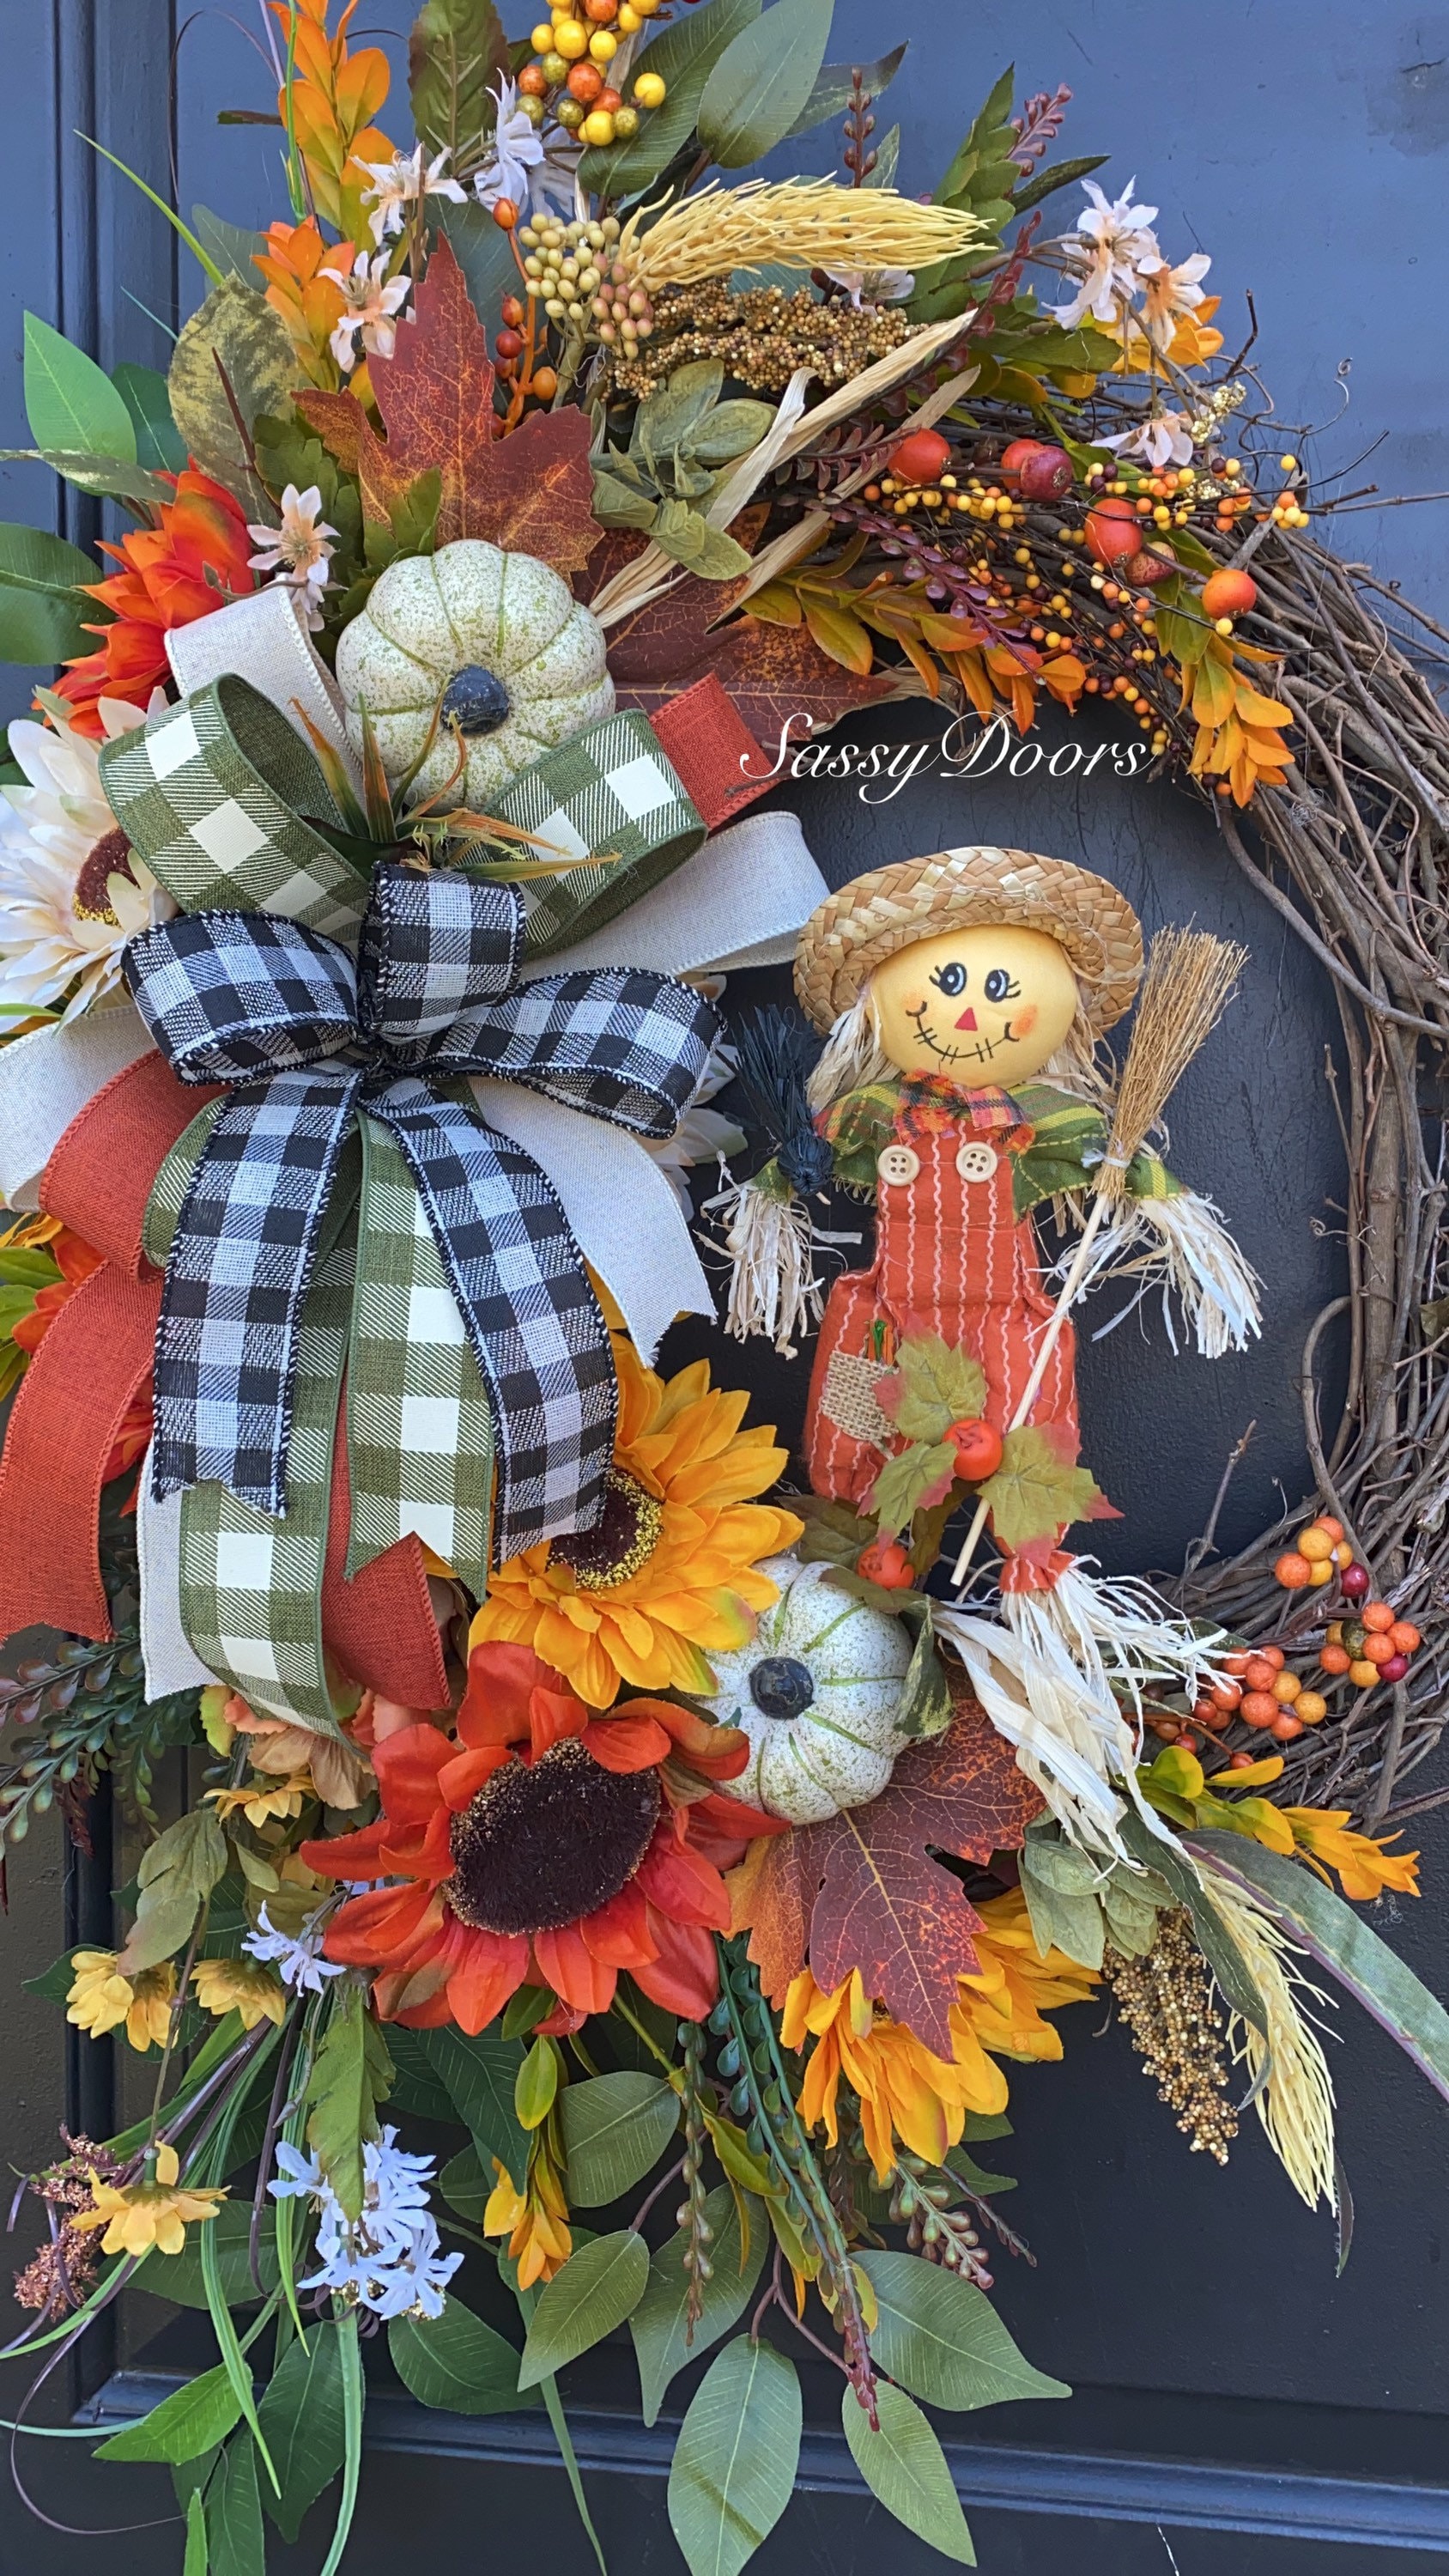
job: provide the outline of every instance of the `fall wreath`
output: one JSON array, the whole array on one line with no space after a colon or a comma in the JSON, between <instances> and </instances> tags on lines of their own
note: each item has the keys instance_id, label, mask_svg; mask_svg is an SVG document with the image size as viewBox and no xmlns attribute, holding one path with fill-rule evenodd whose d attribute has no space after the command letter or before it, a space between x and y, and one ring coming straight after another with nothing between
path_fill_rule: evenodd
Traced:
<instances>
[{"instance_id":1,"label":"fall wreath","mask_svg":"<svg viewBox=\"0 0 1449 2576\"><path fill-rule=\"evenodd\" d=\"M71 1950L42 1983L76 2028L153 2060L152 2111L29 2178L47 2231L16 2283L42 2377L136 2276L209 2312L220 2360L137 2421L99 2427L103 2456L172 2466L188 2571L253 2562L336 2487L328 2576L348 2546L372 2334L420 2405L477 2414L543 2401L587 2524L557 2373L627 2326L648 2421L699 2362L669 2471L670 2522L690 2570L739 2570L787 2507L800 2445L799 2347L840 2376L844 2441L883 2506L952 2561L972 2563L942 2415L1063 2389L1022 2357L990 2297L995 2249L1020 2253L973 2147L1009 2133L1007 2064L1062 2056L1057 2014L1104 1983L1190 2145L1221 2162L1250 2107L1303 2200L1343 2211L1330 2083L1304 1958L1348 1986L1449 2095L1449 2016L1370 1926L1382 1890L1418 1891L1398 1825L1449 1791L1401 1792L1442 1728L1449 1379L1442 1152L1420 1093L1448 1027L1449 731L1425 674L1445 633L1319 539L1335 503L1219 331L1203 253L1172 263L1149 207L1054 154L1070 96L993 90L928 199L896 191L902 137L878 113L906 48L865 67L829 63L830 0L564 0L511 37L490 0L426 0L410 43L411 149L382 131L389 67L324 0L271 0L287 211L257 236L200 209L178 229L206 279L166 374L96 362L27 317L28 454L130 516L104 571L59 538L0 528L0 652L62 670L10 734L0 857L0 1392L13 1398L0 1467L5 1843L55 1807L78 1840L107 1774L139 1838L121 1946ZM1152 769L1210 800L1224 852L1318 960L1340 1005L1347 1290L1316 1318L1301 1365L1313 1494L1230 1563L1204 1537L1174 1583L1105 1582L1063 1540L1110 1507L1080 1455L1071 1316L1089 1286L1125 1274L1182 1313L1188 1366L1244 1345L1271 1304L1210 1200L1166 1165L1161 1108L1230 1001L1241 954L1204 931L1142 932L1122 894L1063 856L975 847L918 856L828 893L794 819L762 804L784 745L879 700L923 693L985 726L1110 700ZM728 1332L816 1341L803 1475L709 1364L653 1365L676 1315L718 1316L697 1232L729 1251ZM826 1283L815 1211L832 1180L877 1208L871 1261ZM738 178L793 135L839 120L838 180ZM792 960L800 1010L720 1021L730 974ZM201 1788L163 1828L155 1774L183 1746ZM1347 1397L1333 1427L1319 1387L1343 1348Z\"/></svg>"}]
</instances>

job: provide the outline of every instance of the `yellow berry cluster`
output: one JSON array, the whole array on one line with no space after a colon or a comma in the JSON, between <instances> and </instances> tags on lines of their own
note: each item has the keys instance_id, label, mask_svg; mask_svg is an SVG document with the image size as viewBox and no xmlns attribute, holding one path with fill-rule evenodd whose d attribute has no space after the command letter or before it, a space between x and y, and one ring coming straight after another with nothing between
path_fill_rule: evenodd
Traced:
<instances>
[{"instance_id":1,"label":"yellow berry cluster","mask_svg":"<svg viewBox=\"0 0 1449 2576\"><path fill-rule=\"evenodd\" d=\"M581 332L597 295L621 227L617 218L607 217L601 222L547 220L521 227L517 237L523 253L523 266L531 291L538 296L550 321Z\"/></svg>"},{"instance_id":2,"label":"yellow berry cluster","mask_svg":"<svg viewBox=\"0 0 1449 2576\"><path fill-rule=\"evenodd\" d=\"M657 108L665 98L667 88L660 74L644 70L633 81L629 102L612 80L616 58L661 6L661 0L554 0L550 20L537 23L530 34L535 56L518 75L519 102L536 125L551 111L559 123L589 146L602 147L631 140L640 130L641 113Z\"/></svg>"},{"instance_id":3,"label":"yellow berry cluster","mask_svg":"<svg viewBox=\"0 0 1449 2576\"><path fill-rule=\"evenodd\" d=\"M1280 468L1290 480L1284 491L1273 504L1268 516L1271 524L1277 527L1299 528L1309 526L1309 513L1301 507L1297 482L1302 471L1295 455L1285 454L1280 459Z\"/></svg>"}]
</instances>

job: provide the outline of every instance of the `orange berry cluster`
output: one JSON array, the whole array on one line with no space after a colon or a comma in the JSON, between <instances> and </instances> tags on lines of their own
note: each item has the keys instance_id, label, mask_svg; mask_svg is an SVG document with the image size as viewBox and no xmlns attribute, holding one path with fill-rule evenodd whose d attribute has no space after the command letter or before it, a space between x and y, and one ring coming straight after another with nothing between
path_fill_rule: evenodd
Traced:
<instances>
[{"instance_id":1,"label":"orange berry cluster","mask_svg":"<svg viewBox=\"0 0 1449 2576\"><path fill-rule=\"evenodd\" d=\"M1369 1689L1381 1682L1396 1683L1406 1677L1412 1656L1421 1644L1420 1633L1412 1623L1399 1619L1389 1603L1369 1599L1354 1618L1330 1624L1318 1659L1324 1671L1336 1677L1344 1674L1356 1688Z\"/></svg>"},{"instance_id":2,"label":"orange berry cluster","mask_svg":"<svg viewBox=\"0 0 1449 2576\"><path fill-rule=\"evenodd\" d=\"M643 70L633 83L629 102L612 82L611 68L622 47L658 12L662 0L576 0L554 0L549 21L542 21L532 30L533 57L518 74L518 92L526 114L539 123L550 109L559 124L596 149L631 140L640 131L641 113L659 107L667 92L659 73Z\"/></svg>"},{"instance_id":3,"label":"orange berry cluster","mask_svg":"<svg viewBox=\"0 0 1449 2576\"><path fill-rule=\"evenodd\" d=\"M1329 1515L1321 1515L1297 1534L1293 1546L1278 1557L1274 1567L1275 1579L1287 1590L1297 1590L1329 1583L1338 1572L1342 1589L1349 1599L1361 1598L1371 1588L1367 1569L1355 1564L1352 1548L1346 1540L1341 1522Z\"/></svg>"}]
</instances>

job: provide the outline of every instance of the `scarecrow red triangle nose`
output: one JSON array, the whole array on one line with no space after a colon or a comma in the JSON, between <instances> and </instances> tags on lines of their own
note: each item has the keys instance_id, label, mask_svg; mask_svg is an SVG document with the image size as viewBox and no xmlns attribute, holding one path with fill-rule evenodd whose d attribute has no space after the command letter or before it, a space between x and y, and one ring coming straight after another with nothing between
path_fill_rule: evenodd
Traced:
<instances>
[{"instance_id":1,"label":"scarecrow red triangle nose","mask_svg":"<svg viewBox=\"0 0 1449 2576\"><path fill-rule=\"evenodd\" d=\"M959 1017L955 1024L958 1031L974 1032L977 1028L977 1021L974 1009L968 1007L966 1011Z\"/></svg>"}]
</instances>

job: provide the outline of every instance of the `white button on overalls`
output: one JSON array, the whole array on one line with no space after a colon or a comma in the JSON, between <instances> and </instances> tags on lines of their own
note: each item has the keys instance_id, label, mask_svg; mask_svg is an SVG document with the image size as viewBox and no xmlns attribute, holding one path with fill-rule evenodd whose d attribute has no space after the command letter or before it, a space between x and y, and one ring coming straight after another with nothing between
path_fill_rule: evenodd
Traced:
<instances>
[{"instance_id":1,"label":"white button on overalls","mask_svg":"<svg viewBox=\"0 0 1449 2576\"><path fill-rule=\"evenodd\" d=\"M879 1179L887 1184L905 1186L915 1181L921 1169L919 1157L910 1146L899 1143L893 1143L883 1148L877 1158L877 1171Z\"/></svg>"},{"instance_id":2,"label":"white button on overalls","mask_svg":"<svg viewBox=\"0 0 1449 2576\"><path fill-rule=\"evenodd\" d=\"M956 1170L962 1179L968 1182L988 1181L996 1170L998 1159L995 1149L985 1140L974 1139L961 1143L955 1158Z\"/></svg>"}]
</instances>

